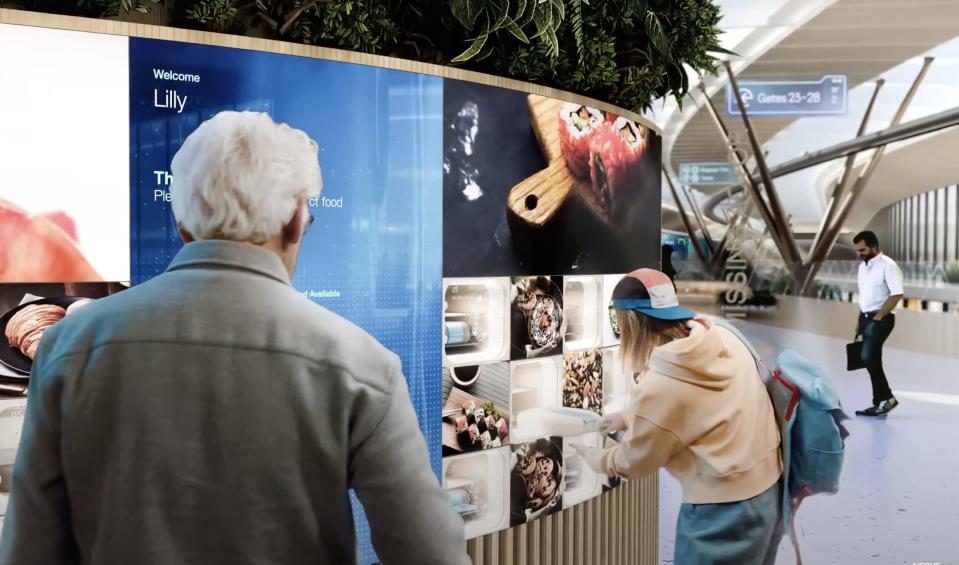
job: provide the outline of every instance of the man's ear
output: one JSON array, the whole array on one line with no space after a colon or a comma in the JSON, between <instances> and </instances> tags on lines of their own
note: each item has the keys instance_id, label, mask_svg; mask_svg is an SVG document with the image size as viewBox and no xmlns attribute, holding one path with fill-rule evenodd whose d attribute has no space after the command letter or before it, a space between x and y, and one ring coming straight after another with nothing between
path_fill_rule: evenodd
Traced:
<instances>
[{"instance_id":1,"label":"man's ear","mask_svg":"<svg viewBox=\"0 0 959 565\"><path fill-rule=\"evenodd\" d=\"M282 229L282 242L284 249L297 244L301 241L305 227L305 216L306 212L305 199L301 194L296 201L296 211L291 219Z\"/></svg>"}]
</instances>

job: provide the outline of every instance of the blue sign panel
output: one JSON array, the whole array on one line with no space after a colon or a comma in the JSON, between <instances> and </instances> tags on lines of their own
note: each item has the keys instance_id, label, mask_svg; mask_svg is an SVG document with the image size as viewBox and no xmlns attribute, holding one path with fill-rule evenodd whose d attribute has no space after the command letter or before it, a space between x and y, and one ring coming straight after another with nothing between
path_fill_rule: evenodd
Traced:
<instances>
[{"instance_id":1,"label":"blue sign panel","mask_svg":"<svg viewBox=\"0 0 959 565\"><path fill-rule=\"evenodd\" d=\"M725 186L739 184L740 178L738 167L732 163L724 162L706 162L702 163L680 163L679 168L680 182L686 185L712 185Z\"/></svg>"},{"instance_id":2,"label":"blue sign panel","mask_svg":"<svg viewBox=\"0 0 959 565\"><path fill-rule=\"evenodd\" d=\"M277 122L286 122L304 131L319 144L325 186L321 196L310 202L318 220L304 239L292 285L307 297L363 328L400 357L412 401L428 445L434 470L439 475L441 451L442 263L442 196L443 86L439 78L336 62L243 50L135 38L130 40L131 203L133 283L142 283L161 273L180 247L169 199L170 161L190 132L221 110L268 111ZM354 497L355 522L363 564L377 563L362 508ZM171 86L156 69L181 69L203 79Z\"/></svg>"},{"instance_id":3,"label":"blue sign panel","mask_svg":"<svg viewBox=\"0 0 959 565\"><path fill-rule=\"evenodd\" d=\"M749 116L783 117L797 116L845 115L847 111L847 77L843 75L826 75L817 81L776 81L742 80L738 81L739 89ZM726 83L726 105L727 115L740 117L740 110L730 83Z\"/></svg>"}]
</instances>

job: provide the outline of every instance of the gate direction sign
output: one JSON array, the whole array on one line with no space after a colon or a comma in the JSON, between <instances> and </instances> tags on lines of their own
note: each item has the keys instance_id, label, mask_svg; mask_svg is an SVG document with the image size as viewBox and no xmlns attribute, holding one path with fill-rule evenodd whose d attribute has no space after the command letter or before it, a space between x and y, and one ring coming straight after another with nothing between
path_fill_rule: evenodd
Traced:
<instances>
[{"instance_id":1,"label":"gate direction sign","mask_svg":"<svg viewBox=\"0 0 959 565\"><path fill-rule=\"evenodd\" d=\"M848 92L846 75L825 75L817 81L782 81L738 80L739 88L745 105L750 117L756 116L775 117L845 115L847 111ZM731 84L727 82L726 89L726 115L740 117L739 105L732 91Z\"/></svg>"},{"instance_id":2,"label":"gate direction sign","mask_svg":"<svg viewBox=\"0 0 959 565\"><path fill-rule=\"evenodd\" d=\"M687 185L694 185L727 186L740 184L740 176L736 165L726 162L705 162L703 163L679 163L679 174L680 182Z\"/></svg>"}]
</instances>

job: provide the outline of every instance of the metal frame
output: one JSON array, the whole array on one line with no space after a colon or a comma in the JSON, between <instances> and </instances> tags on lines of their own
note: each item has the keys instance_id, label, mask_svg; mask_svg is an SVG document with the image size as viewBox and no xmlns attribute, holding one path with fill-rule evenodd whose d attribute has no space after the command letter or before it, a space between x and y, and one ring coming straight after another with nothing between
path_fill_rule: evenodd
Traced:
<instances>
[{"instance_id":1,"label":"metal frame","mask_svg":"<svg viewBox=\"0 0 959 565\"><path fill-rule=\"evenodd\" d=\"M812 251L806 265L808 269L802 287L802 295L808 293L817 272L838 238L843 225L859 197L867 186L878 166L887 148L887 143L876 148L869 161L856 180L849 194L844 200L834 221L825 231L819 242L819 246ZM892 119L890 127L898 126L911 103L934 58L930 57L925 57L921 68Z\"/></svg>"},{"instance_id":2,"label":"metal frame","mask_svg":"<svg viewBox=\"0 0 959 565\"><path fill-rule=\"evenodd\" d=\"M707 264L707 258L698 242L695 231L683 205L681 201L670 174L664 168L663 172L672 195L677 207L678 212L686 230L690 237L691 243L697 256L703 264Z\"/></svg>"}]
</instances>

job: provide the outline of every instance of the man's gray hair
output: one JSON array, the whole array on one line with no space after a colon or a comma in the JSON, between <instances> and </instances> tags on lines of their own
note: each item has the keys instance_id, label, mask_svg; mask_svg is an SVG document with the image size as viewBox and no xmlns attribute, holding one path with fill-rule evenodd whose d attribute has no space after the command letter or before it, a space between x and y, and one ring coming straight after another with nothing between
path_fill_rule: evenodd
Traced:
<instances>
[{"instance_id":1,"label":"man's gray hair","mask_svg":"<svg viewBox=\"0 0 959 565\"><path fill-rule=\"evenodd\" d=\"M172 209L177 220L195 239L221 239L262 244L274 238L296 213L297 199L301 194L308 199L318 197L323 186L317 144L302 131L275 122L266 113L225 111L202 123L185 141L171 162L171 185Z\"/></svg>"}]
</instances>

